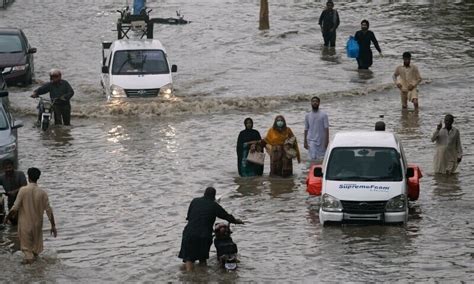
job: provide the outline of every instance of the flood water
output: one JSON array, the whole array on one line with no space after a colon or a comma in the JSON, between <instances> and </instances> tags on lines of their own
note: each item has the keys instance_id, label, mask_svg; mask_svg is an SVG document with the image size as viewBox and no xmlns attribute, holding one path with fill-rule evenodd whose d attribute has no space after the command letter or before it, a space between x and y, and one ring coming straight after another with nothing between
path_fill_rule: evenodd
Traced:
<instances>
[{"instance_id":1,"label":"flood water","mask_svg":"<svg viewBox=\"0 0 474 284\"><path fill-rule=\"evenodd\" d=\"M353 1L336 3L341 19L335 52L324 51L317 21L325 2L286 0L270 1L270 31L258 31L259 0L148 1L153 16L172 17L178 9L192 23L186 26L155 26L155 35L167 49L171 63L179 66L174 82L177 93L174 101L136 101L107 104L100 87L101 40L114 40L115 12L125 1L24 1L15 2L0 13L0 26L16 26L23 29L33 47L39 49L35 56L36 81L46 81L50 68L60 68L74 89L72 127L53 127L44 133L33 127L36 101L28 97L38 85L10 88L10 100L15 113L26 125L19 130L20 170L35 166L44 171L38 183L47 190L57 219L58 235L56 239L49 236L49 225L45 225L45 251L34 265L21 265L22 254L18 250L15 227L0 231L0 282L135 282L180 281L274 282L470 282L474 271L474 218L473 136L474 10L474 1ZM302 147L304 115L310 108L309 100L314 95L321 96L321 108L329 114L331 136L339 130L370 129L382 114L389 130L397 133L402 140L410 163L417 163L423 171L420 199L412 203L407 226L348 226L321 228L318 216L318 199L307 196L305 182L308 166L307 155ZM194 273L184 273L178 254L188 205L192 198L201 196L206 186L216 186L223 208L248 223L233 227L233 237L239 248L240 262L237 272L228 273L218 268L213 247L208 267L198 267ZM235 143L246 116L254 118L254 127L264 135L277 114L283 114L298 139L303 155L303 163L295 165L293 179L268 178L269 164L265 164L265 176L257 178L240 178L237 173ZM464 156L457 176L434 176L432 169L434 146L430 141L431 134L446 113L453 113L463 144ZM410 50L425 82L420 87L420 112L402 111L398 92L393 86L391 76L396 66L402 63L401 53ZM371 72L357 73L357 63L345 55L344 45L349 35L355 34L363 17L368 19L384 53L383 59L375 55Z\"/></svg>"}]
</instances>

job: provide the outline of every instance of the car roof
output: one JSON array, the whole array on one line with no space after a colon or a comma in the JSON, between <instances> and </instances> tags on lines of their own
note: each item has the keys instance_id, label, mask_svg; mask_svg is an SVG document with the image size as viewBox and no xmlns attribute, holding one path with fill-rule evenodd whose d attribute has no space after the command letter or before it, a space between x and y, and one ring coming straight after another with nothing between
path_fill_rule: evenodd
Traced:
<instances>
[{"instance_id":1,"label":"car roof","mask_svg":"<svg viewBox=\"0 0 474 284\"><path fill-rule=\"evenodd\" d=\"M164 51L164 48L161 43L158 39L120 39L122 40L117 40L112 43L111 49L115 51L120 50L133 50L154 49L159 49Z\"/></svg>"},{"instance_id":2,"label":"car roof","mask_svg":"<svg viewBox=\"0 0 474 284\"><path fill-rule=\"evenodd\" d=\"M0 27L0 34L20 34L21 30L22 29L10 27Z\"/></svg>"},{"instance_id":3,"label":"car roof","mask_svg":"<svg viewBox=\"0 0 474 284\"><path fill-rule=\"evenodd\" d=\"M399 150L398 143L398 139L394 133L386 131L345 131L336 133L330 145L330 148L343 147L382 147L395 148Z\"/></svg>"}]
</instances>

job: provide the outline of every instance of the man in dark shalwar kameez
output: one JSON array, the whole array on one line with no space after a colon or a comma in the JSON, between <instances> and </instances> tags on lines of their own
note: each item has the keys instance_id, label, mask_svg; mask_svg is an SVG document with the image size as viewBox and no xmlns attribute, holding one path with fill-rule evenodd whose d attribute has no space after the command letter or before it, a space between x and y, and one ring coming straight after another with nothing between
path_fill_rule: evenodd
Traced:
<instances>
[{"instance_id":1,"label":"man in dark shalwar kameez","mask_svg":"<svg viewBox=\"0 0 474 284\"><path fill-rule=\"evenodd\" d=\"M234 217L226 212L215 200L216 190L212 187L207 187L203 197L193 199L188 209L187 218L188 222L183 231L182 242L179 257L185 262L186 270L191 271L196 260L199 260L199 263L205 265L209 256L209 252L212 241L213 226L217 217L225 220L231 223L239 224L243 224L242 220L234 218Z\"/></svg>"}]
</instances>

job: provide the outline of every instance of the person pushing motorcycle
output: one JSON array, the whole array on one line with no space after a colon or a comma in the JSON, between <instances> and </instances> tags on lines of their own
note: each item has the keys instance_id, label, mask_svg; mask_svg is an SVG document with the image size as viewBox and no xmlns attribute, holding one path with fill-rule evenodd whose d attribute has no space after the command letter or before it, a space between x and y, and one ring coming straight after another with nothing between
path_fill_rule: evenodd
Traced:
<instances>
[{"instance_id":1,"label":"person pushing motorcycle","mask_svg":"<svg viewBox=\"0 0 474 284\"><path fill-rule=\"evenodd\" d=\"M71 86L67 81L62 79L62 75L60 70L56 69L52 69L49 73L50 77L50 82L44 84L33 92L32 96L31 94L32 99L49 92L50 94L50 98L53 103L53 108L55 124L57 125L59 124L70 125L71 107L70 100L74 94L74 91Z\"/></svg>"}]
</instances>

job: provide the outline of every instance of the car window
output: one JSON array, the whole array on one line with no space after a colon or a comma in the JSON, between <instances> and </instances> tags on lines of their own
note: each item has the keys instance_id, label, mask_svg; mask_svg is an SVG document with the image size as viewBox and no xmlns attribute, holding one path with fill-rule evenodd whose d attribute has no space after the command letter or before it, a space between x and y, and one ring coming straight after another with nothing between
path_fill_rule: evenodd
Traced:
<instances>
[{"instance_id":1,"label":"car window","mask_svg":"<svg viewBox=\"0 0 474 284\"><path fill-rule=\"evenodd\" d=\"M3 108L0 108L0 130L5 130L9 128L9 126L5 111Z\"/></svg>"},{"instance_id":2,"label":"car window","mask_svg":"<svg viewBox=\"0 0 474 284\"><path fill-rule=\"evenodd\" d=\"M360 147L352 147L348 148L334 148L331 152L326 173L326 179L331 180L374 181L400 181L403 179L400 160L400 155L395 148L382 148Z\"/></svg>"},{"instance_id":3,"label":"car window","mask_svg":"<svg viewBox=\"0 0 474 284\"><path fill-rule=\"evenodd\" d=\"M22 52L23 48L21 40L19 36L17 35L12 35L6 34L8 35L0 35L0 53L13 53Z\"/></svg>"},{"instance_id":4,"label":"car window","mask_svg":"<svg viewBox=\"0 0 474 284\"><path fill-rule=\"evenodd\" d=\"M165 54L162 50L125 50L123 51L116 51L114 55L112 69L112 74L117 75L151 74L169 74L169 69Z\"/></svg>"}]
</instances>

